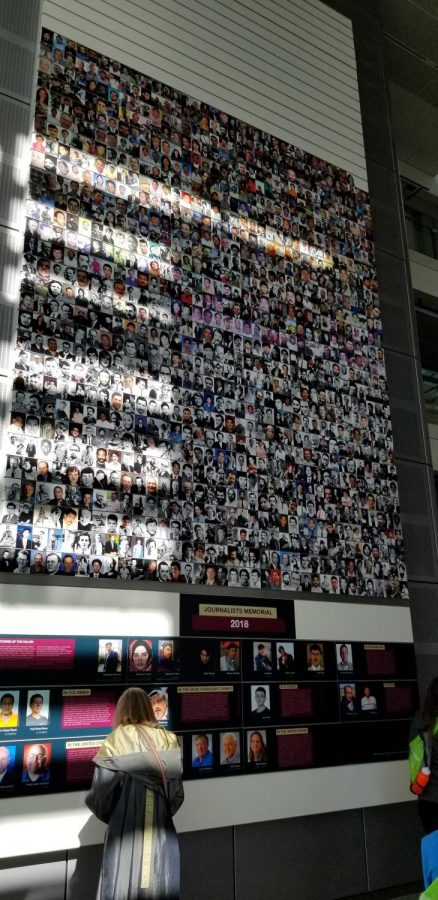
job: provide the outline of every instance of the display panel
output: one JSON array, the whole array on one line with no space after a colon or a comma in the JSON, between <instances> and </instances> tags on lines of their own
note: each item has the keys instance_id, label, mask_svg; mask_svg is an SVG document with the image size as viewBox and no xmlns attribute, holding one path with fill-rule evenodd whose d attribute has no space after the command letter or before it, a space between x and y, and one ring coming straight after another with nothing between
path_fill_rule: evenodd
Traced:
<instances>
[{"instance_id":1,"label":"display panel","mask_svg":"<svg viewBox=\"0 0 438 900\"><path fill-rule=\"evenodd\" d=\"M219 635L204 637L157 637L108 635L28 638L8 634L2 638L4 664L0 671L0 797L87 788L93 772L93 759L103 738L111 729L117 700L128 684L137 684L148 693L157 722L178 733L183 750L184 777L190 779L377 760L400 758L407 754L407 732L418 703L413 645L401 644L377 645L383 659L396 664L390 682L381 674L368 675L370 644L354 642L262 638L249 635L233 639ZM22 667L25 646L28 659L35 659L36 648L43 648L37 666Z\"/></svg>"},{"instance_id":2,"label":"display panel","mask_svg":"<svg viewBox=\"0 0 438 900\"><path fill-rule=\"evenodd\" d=\"M377 722L369 724L361 723L344 727L342 733L341 759L344 764L357 764L367 762L392 760L397 759L405 759L407 755L406 750L409 741L410 721L406 719L393 722Z\"/></svg>"},{"instance_id":3,"label":"display panel","mask_svg":"<svg viewBox=\"0 0 438 900\"><path fill-rule=\"evenodd\" d=\"M239 600L222 596L218 599L207 594L184 594L184 602L180 604L180 613L181 631L187 635L229 634L230 637L237 637L239 633L263 637L268 634L279 636L295 634L295 622L294 605L284 600L278 600L274 602L252 599L246 604Z\"/></svg>"},{"instance_id":4,"label":"display panel","mask_svg":"<svg viewBox=\"0 0 438 900\"><path fill-rule=\"evenodd\" d=\"M406 576L386 383L369 202L348 173L219 110L45 28L39 60L21 290L0 516L0 570L17 575L111 578L382 597L407 597Z\"/></svg>"},{"instance_id":5,"label":"display panel","mask_svg":"<svg viewBox=\"0 0 438 900\"><path fill-rule=\"evenodd\" d=\"M205 727L205 723L240 726L241 722L240 686L228 684L224 685L177 686L177 698L179 702L178 717L181 727L200 725Z\"/></svg>"}]
</instances>

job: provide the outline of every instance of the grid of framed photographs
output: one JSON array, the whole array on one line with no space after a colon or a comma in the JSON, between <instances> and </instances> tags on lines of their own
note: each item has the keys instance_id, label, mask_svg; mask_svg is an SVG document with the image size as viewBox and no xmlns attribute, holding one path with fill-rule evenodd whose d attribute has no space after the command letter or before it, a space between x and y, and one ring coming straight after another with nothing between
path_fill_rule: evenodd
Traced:
<instances>
[{"instance_id":1,"label":"grid of framed photographs","mask_svg":"<svg viewBox=\"0 0 438 900\"><path fill-rule=\"evenodd\" d=\"M147 691L158 723L177 732L183 751L184 778L191 779L405 758L410 724L418 704L414 645L268 637L178 637L122 636L109 633L95 636L3 636L0 645L1 680L0 695L0 797L87 788L92 778L94 757L104 736L111 730L117 700L128 685L136 685Z\"/></svg>"},{"instance_id":2,"label":"grid of framed photographs","mask_svg":"<svg viewBox=\"0 0 438 900\"><path fill-rule=\"evenodd\" d=\"M368 199L346 172L202 102L58 35L43 29L38 74L22 280L0 520L0 570L6 572L292 590L385 597L408 596Z\"/></svg>"}]
</instances>

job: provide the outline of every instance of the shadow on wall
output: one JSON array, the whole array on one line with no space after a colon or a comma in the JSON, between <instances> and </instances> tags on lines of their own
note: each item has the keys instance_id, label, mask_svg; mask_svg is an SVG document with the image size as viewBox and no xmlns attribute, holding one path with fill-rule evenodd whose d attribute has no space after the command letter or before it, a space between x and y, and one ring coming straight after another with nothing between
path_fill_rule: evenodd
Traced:
<instances>
[{"instance_id":1,"label":"shadow on wall","mask_svg":"<svg viewBox=\"0 0 438 900\"><path fill-rule=\"evenodd\" d=\"M5 900L65 900L65 861L41 863L30 865L21 865L18 859L16 867L0 871L0 899Z\"/></svg>"},{"instance_id":2,"label":"shadow on wall","mask_svg":"<svg viewBox=\"0 0 438 900\"><path fill-rule=\"evenodd\" d=\"M5 892L1 891L0 896L6 900L64 900L65 896L65 887L62 883L54 885L46 885L30 890L26 887L22 889L18 888L12 891L12 893L9 887Z\"/></svg>"},{"instance_id":3,"label":"shadow on wall","mask_svg":"<svg viewBox=\"0 0 438 900\"><path fill-rule=\"evenodd\" d=\"M68 851L66 890L66 900L85 900L85 898L92 898L96 896L103 852L103 845L95 845L89 846L87 841L88 835L95 832L92 815L81 830L79 836L81 846L75 850Z\"/></svg>"},{"instance_id":4,"label":"shadow on wall","mask_svg":"<svg viewBox=\"0 0 438 900\"><path fill-rule=\"evenodd\" d=\"M18 322L18 300L22 275L23 245L24 238L21 230L25 221L26 210L27 176L30 164L29 135L31 128L31 117L29 108L28 133L17 132L13 154L13 158L21 163L19 167L9 166L3 160L3 170L8 172L10 176L8 187L9 193L9 208L5 216L5 221L0 227L0 248L2 259L0 280L0 448L3 444L5 427L8 423L8 413L11 397L11 383L9 377L13 349L15 345L15 334ZM0 159L4 160L6 152L0 145ZM26 146L26 154L23 158L22 149L24 142ZM1 457L3 468L5 456Z\"/></svg>"}]
</instances>

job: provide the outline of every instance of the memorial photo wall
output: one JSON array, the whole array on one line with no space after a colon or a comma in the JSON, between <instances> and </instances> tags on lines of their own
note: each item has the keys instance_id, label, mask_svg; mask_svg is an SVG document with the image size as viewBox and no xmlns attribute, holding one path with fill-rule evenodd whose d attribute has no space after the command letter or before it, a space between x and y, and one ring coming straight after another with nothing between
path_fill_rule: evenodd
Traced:
<instances>
[{"instance_id":1,"label":"memorial photo wall","mask_svg":"<svg viewBox=\"0 0 438 900\"><path fill-rule=\"evenodd\" d=\"M117 699L128 685L139 685L149 694L158 723L178 732L183 752L184 778L195 778L402 758L406 755L408 730L419 701L413 645L295 639L292 633L283 639L272 633L267 637L164 637L103 635L80 637L7 635L0 638L0 798L26 794L88 788L94 770L92 761L104 736L111 731Z\"/></svg>"},{"instance_id":2,"label":"memorial photo wall","mask_svg":"<svg viewBox=\"0 0 438 900\"><path fill-rule=\"evenodd\" d=\"M384 361L369 200L345 171L201 101L51 31L43 29L35 101L22 278L1 491L0 572L13 574L141 580L379 597L407 597L406 573Z\"/></svg>"}]
</instances>

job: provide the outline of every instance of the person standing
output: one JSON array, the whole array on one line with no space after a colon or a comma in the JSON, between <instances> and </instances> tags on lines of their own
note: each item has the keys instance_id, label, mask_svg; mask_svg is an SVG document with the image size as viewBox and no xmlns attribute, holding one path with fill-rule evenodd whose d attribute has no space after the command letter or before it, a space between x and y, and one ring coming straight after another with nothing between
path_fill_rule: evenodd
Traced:
<instances>
[{"instance_id":1,"label":"person standing","mask_svg":"<svg viewBox=\"0 0 438 900\"><path fill-rule=\"evenodd\" d=\"M343 692L341 699L341 715L343 718L354 715L357 715L358 711L358 707L355 692L355 686L349 684L340 687Z\"/></svg>"},{"instance_id":2,"label":"person standing","mask_svg":"<svg viewBox=\"0 0 438 900\"><path fill-rule=\"evenodd\" d=\"M117 672L118 662L119 662L118 655L117 651L114 650L112 642L106 642L105 647L105 653L104 672L107 673L113 674Z\"/></svg>"},{"instance_id":3,"label":"person standing","mask_svg":"<svg viewBox=\"0 0 438 900\"><path fill-rule=\"evenodd\" d=\"M224 654L220 660L220 671L236 673L240 670L238 657L239 645L234 642L230 641L223 643Z\"/></svg>"},{"instance_id":4,"label":"person standing","mask_svg":"<svg viewBox=\"0 0 438 900\"><path fill-rule=\"evenodd\" d=\"M96 900L107 900L123 896L128 900L139 900L144 896L161 900L176 900L179 896L179 851L177 837L172 818L184 800L181 754L177 736L159 726L155 718L150 699L141 688L131 687L122 694L116 706L113 731L104 741L94 759L95 769L91 790L86 799L87 806L102 821L108 825L104 848L103 862Z\"/></svg>"},{"instance_id":5,"label":"person standing","mask_svg":"<svg viewBox=\"0 0 438 900\"><path fill-rule=\"evenodd\" d=\"M418 810L423 827L426 834L438 829L438 677L436 677L428 684L420 716L412 724L410 740L420 734L429 749L427 763L430 769L430 779L418 800Z\"/></svg>"},{"instance_id":6,"label":"person standing","mask_svg":"<svg viewBox=\"0 0 438 900\"><path fill-rule=\"evenodd\" d=\"M342 643L339 648L339 658L337 662L337 667L338 671L346 671L350 672L353 670L353 666L350 657L349 645Z\"/></svg>"},{"instance_id":7,"label":"person standing","mask_svg":"<svg viewBox=\"0 0 438 900\"><path fill-rule=\"evenodd\" d=\"M375 697L371 693L371 688L368 686L364 686L363 691L363 696L361 699L361 708L362 712L375 712L377 709L377 702Z\"/></svg>"},{"instance_id":8,"label":"person standing","mask_svg":"<svg viewBox=\"0 0 438 900\"><path fill-rule=\"evenodd\" d=\"M280 645L278 648L278 669L281 674L291 673L295 671L294 656L290 653L288 653L284 646Z\"/></svg>"},{"instance_id":9,"label":"person standing","mask_svg":"<svg viewBox=\"0 0 438 900\"><path fill-rule=\"evenodd\" d=\"M272 672L272 668L271 661L269 656L266 652L265 644L259 642L257 649L257 653L254 659L254 667L255 671L264 674Z\"/></svg>"}]
</instances>

